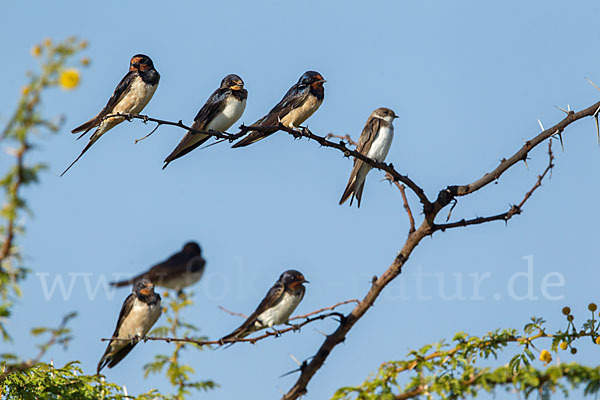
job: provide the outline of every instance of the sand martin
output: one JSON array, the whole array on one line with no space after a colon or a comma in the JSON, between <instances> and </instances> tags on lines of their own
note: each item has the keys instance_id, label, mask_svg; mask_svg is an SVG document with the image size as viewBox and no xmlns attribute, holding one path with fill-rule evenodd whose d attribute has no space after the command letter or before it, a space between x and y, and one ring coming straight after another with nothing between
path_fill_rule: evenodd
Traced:
<instances>
[{"instance_id":1,"label":"sand martin","mask_svg":"<svg viewBox=\"0 0 600 400\"><path fill-rule=\"evenodd\" d=\"M97 367L97 375L106 366L111 368L118 364L135 346L139 340L143 338L149 331L158 319L161 313L161 296L154 292L154 285L147 280L142 280L135 283L132 293L128 296L122 306L116 328L112 337L129 340L111 340Z\"/></svg>"},{"instance_id":2,"label":"sand martin","mask_svg":"<svg viewBox=\"0 0 600 400\"><path fill-rule=\"evenodd\" d=\"M103 119L108 115L122 113L127 113L136 114L140 113L149 102L157 88L159 82L160 76L154 67L152 60L148 56L141 54L137 54L131 58L129 71L120 82L104 108L94 117L85 123L72 130L72 133L84 132L77 138L79 139L96 126L97 128L90 138L88 143L81 153L61 175L65 174L83 155L100 137L115 126L124 121L125 117L114 117Z\"/></svg>"},{"instance_id":3,"label":"sand martin","mask_svg":"<svg viewBox=\"0 0 600 400\"><path fill-rule=\"evenodd\" d=\"M190 128L198 130L213 130L221 132L227 131L234 123L240 119L245 109L248 92L244 87L244 82L238 75L230 74L223 79L219 88L213 92L194 119L194 123ZM211 137L210 135L196 134L188 132L182 139L177 146L172 152L164 161L163 170L172 161L190 152L204 143Z\"/></svg>"},{"instance_id":4,"label":"sand martin","mask_svg":"<svg viewBox=\"0 0 600 400\"><path fill-rule=\"evenodd\" d=\"M130 279L117 282L112 282L111 285L119 287L130 285L142 279L147 279L155 285L178 291L180 291L184 288L192 285L199 281L203 274L206 262L201 255L201 249L197 242L187 242L180 252L174 254L166 260L153 266L147 271L140 274Z\"/></svg>"},{"instance_id":5,"label":"sand martin","mask_svg":"<svg viewBox=\"0 0 600 400\"><path fill-rule=\"evenodd\" d=\"M309 283L305 279L302 273L295 270L288 270L281 274L277 282L271 287L266 296L261 302L258 307L246 320L241 326L231 333L220 340L224 340L238 338L242 338L256 331L277 325L287 323L290 316L296 308L304 296L305 290L303 283Z\"/></svg>"},{"instance_id":6,"label":"sand martin","mask_svg":"<svg viewBox=\"0 0 600 400\"><path fill-rule=\"evenodd\" d=\"M370 158L380 162L384 161L389 151L393 138L394 127L393 126L393 120L397 117L391 109L382 107L373 111L369 117L360 137L356 150ZM341 205L352 195L350 206L355 196L360 208L361 199L367 174L368 174L372 167L355 158L353 168L348 183L339 203Z\"/></svg>"},{"instance_id":7,"label":"sand martin","mask_svg":"<svg viewBox=\"0 0 600 400\"><path fill-rule=\"evenodd\" d=\"M305 121L319 108L323 101L324 97L324 90L323 83L326 82L322 75L314 71L307 71L302 75L297 83L291 87L280 102L265 116L252 125L274 126L280 122L285 126L294 129L298 127ZM270 135L275 132L265 132L249 131L247 135L233 145L232 148L243 147L252 144Z\"/></svg>"}]
</instances>

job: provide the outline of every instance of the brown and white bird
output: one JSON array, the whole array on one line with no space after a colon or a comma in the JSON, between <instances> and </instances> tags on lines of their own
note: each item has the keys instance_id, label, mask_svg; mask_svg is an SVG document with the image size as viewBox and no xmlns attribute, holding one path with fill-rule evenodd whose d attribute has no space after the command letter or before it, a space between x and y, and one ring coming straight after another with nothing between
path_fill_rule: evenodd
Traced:
<instances>
[{"instance_id":1,"label":"brown and white bird","mask_svg":"<svg viewBox=\"0 0 600 400\"><path fill-rule=\"evenodd\" d=\"M120 312L116 328L112 337L125 340L111 340L97 366L97 375L106 365L110 369L120 362L150 330L160 316L161 312L161 296L154 292L154 285L147 280L142 280L135 283L132 293L128 296L124 302Z\"/></svg>"},{"instance_id":2,"label":"brown and white bird","mask_svg":"<svg viewBox=\"0 0 600 400\"><path fill-rule=\"evenodd\" d=\"M244 86L244 82L238 75L230 74L223 79L220 86L209 98L194 119L194 124L190 127L195 130L206 131L212 130L222 132L227 131L235 122L239 120L245 110L248 93ZM208 135L188 132L182 139L177 146L172 152L164 161L163 169L167 167L170 162L185 155L198 147L207 141L212 136Z\"/></svg>"},{"instance_id":3,"label":"brown and white bird","mask_svg":"<svg viewBox=\"0 0 600 400\"><path fill-rule=\"evenodd\" d=\"M228 335L220 339L225 341L229 339L243 338L256 331L277 325L287 323L289 318L304 296L305 290L303 284L308 282L300 272L295 270L288 270L281 274L277 281L270 289L255 311L251 314L241 326Z\"/></svg>"},{"instance_id":4,"label":"brown and white bird","mask_svg":"<svg viewBox=\"0 0 600 400\"><path fill-rule=\"evenodd\" d=\"M297 83L291 87L280 102L265 116L252 125L273 126L280 123L289 128L295 129L308 119L320 106L324 99L324 89L323 85L326 81L320 73L313 71L307 71L302 75ZM270 136L273 132L269 132L249 131L247 135L233 145L232 148L244 147Z\"/></svg>"},{"instance_id":5,"label":"brown and white bird","mask_svg":"<svg viewBox=\"0 0 600 400\"><path fill-rule=\"evenodd\" d=\"M153 266L147 271L140 274L130 279L117 282L111 282L111 285L118 287L127 286L143 279L147 279L155 285L179 291L186 287L193 285L201 279L205 268L206 262L202 256L200 246L195 242L188 242L183 246L182 250L174 254L167 259Z\"/></svg>"},{"instance_id":6,"label":"brown and white bird","mask_svg":"<svg viewBox=\"0 0 600 400\"><path fill-rule=\"evenodd\" d=\"M356 150L360 153L379 162L384 161L390 149L394 134L393 120L398 117L391 109L382 107L373 111L369 117L360 137ZM351 195L350 206L355 196L360 207L362 195L366 178L372 167L360 160L355 158L353 168L348 183L339 203L341 206Z\"/></svg>"},{"instance_id":7,"label":"brown and white bird","mask_svg":"<svg viewBox=\"0 0 600 400\"><path fill-rule=\"evenodd\" d=\"M147 56L142 54L138 54L131 57L129 71L120 82L104 108L94 117L85 123L73 129L71 133L77 133L82 132L78 139L82 137L93 128L97 128L90 138L88 143L80 154L61 175L62 176L69 170L98 139L108 131L125 120L125 117L117 117L105 118L106 116L114 114L137 114L141 112L148 103L156 91L160 78L160 74L155 70L152 60Z\"/></svg>"}]
</instances>

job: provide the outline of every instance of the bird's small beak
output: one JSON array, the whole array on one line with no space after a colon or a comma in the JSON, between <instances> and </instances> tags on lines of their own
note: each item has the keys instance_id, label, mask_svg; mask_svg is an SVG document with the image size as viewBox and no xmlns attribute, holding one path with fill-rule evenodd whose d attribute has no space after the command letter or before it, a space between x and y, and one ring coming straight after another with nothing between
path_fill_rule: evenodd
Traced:
<instances>
[{"instance_id":1,"label":"bird's small beak","mask_svg":"<svg viewBox=\"0 0 600 400\"><path fill-rule=\"evenodd\" d=\"M328 82L324 79L322 79L317 82L322 83Z\"/></svg>"},{"instance_id":2,"label":"bird's small beak","mask_svg":"<svg viewBox=\"0 0 600 400\"><path fill-rule=\"evenodd\" d=\"M305 279L301 282L304 283L311 283L307 280Z\"/></svg>"},{"instance_id":3,"label":"bird's small beak","mask_svg":"<svg viewBox=\"0 0 600 400\"><path fill-rule=\"evenodd\" d=\"M396 119L400 117L398 115L394 115L393 119Z\"/></svg>"}]
</instances>

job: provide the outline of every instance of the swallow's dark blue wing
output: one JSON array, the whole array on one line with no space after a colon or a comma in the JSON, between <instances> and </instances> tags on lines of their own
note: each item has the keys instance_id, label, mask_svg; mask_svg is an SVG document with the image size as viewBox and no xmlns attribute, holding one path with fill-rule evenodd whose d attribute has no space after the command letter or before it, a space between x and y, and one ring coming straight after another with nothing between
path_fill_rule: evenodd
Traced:
<instances>
[{"instance_id":1,"label":"swallow's dark blue wing","mask_svg":"<svg viewBox=\"0 0 600 400\"><path fill-rule=\"evenodd\" d=\"M222 340L247 336L247 335L253 331L251 329L257 320L258 316L267 309L272 307L280 301L285 291L284 284L278 281L271 288L264 299L261 302L257 308L246 320L240 327L228 335L222 338Z\"/></svg>"},{"instance_id":2,"label":"swallow's dark blue wing","mask_svg":"<svg viewBox=\"0 0 600 400\"><path fill-rule=\"evenodd\" d=\"M119 83L104 108L94 117L85 123L75 128L70 132L75 133L83 132L78 139L80 138L93 128L97 126L101 123L103 118L111 113L115 105L119 103L122 99L130 90L132 82L139 73L136 71L129 71Z\"/></svg>"},{"instance_id":3,"label":"swallow's dark blue wing","mask_svg":"<svg viewBox=\"0 0 600 400\"><path fill-rule=\"evenodd\" d=\"M198 112L191 127L192 129L201 130L205 130L206 126L212 121L215 116L222 112L225 106L227 97L230 91L229 89L223 89L219 88L209 98L202 108ZM163 169L172 161L187 154L207 141L212 136L208 135L194 134L188 131L173 151L168 155L164 161L166 163L163 167Z\"/></svg>"},{"instance_id":4,"label":"swallow's dark blue wing","mask_svg":"<svg viewBox=\"0 0 600 400\"><path fill-rule=\"evenodd\" d=\"M104 368L107 364L111 368L115 365L127 355L136 344L129 343L114 354L110 354L113 341L111 340L107 346L106 350L98 364L97 369L98 375L103 367ZM132 310L135 298L135 294L131 293L125 300L121 309L116 327L112 337L118 337L119 331L124 319L127 317Z\"/></svg>"},{"instance_id":5,"label":"swallow's dark blue wing","mask_svg":"<svg viewBox=\"0 0 600 400\"><path fill-rule=\"evenodd\" d=\"M310 87L297 84L291 87L282 99L268 114L253 124L254 125L273 126L278 124L280 120L292 110L302 105L310 94ZM246 136L232 146L234 148L243 147L256 142L270 135L275 132L266 132L250 131Z\"/></svg>"}]
</instances>

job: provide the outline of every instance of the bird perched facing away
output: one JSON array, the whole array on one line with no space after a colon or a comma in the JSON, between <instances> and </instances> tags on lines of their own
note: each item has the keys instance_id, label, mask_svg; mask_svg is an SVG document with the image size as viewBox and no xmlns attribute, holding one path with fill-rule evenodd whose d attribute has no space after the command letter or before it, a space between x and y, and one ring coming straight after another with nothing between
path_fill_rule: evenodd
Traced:
<instances>
[{"instance_id":1,"label":"bird perched facing away","mask_svg":"<svg viewBox=\"0 0 600 400\"><path fill-rule=\"evenodd\" d=\"M223 79L219 88L213 92L194 119L192 129L205 131L212 130L224 132L232 126L235 122L239 120L245 110L248 93L244 86L244 82L238 75L230 74ZM207 141L212 136L203 134L196 134L189 131L182 139L178 145L164 161L163 169L167 167L170 162L190 152Z\"/></svg>"},{"instance_id":2,"label":"bird perched facing away","mask_svg":"<svg viewBox=\"0 0 600 400\"><path fill-rule=\"evenodd\" d=\"M160 78L159 74L154 67L152 60L147 56L142 54L138 54L131 57L129 71L119 83L104 108L94 117L88 121L72 130L72 133L83 133L77 138L79 139L92 129L98 127L90 138L89 142L80 154L61 175L65 174L83 155L101 136L111 129L125 120L125 117L113 117L104 119L106 116L119 113L134 114L140 113L149 102L157 88Z\"/></svg>"},{"instance_id":3,"label":"bird perched facing away","mask_svg":"<svg viewBox=\"0 0 600 400\"><path fill-rule=\"evenodd\" d=\"M201 255L201 249L197 242L188 242L183 246L182 250L174 254L166 260L153 266L147 271L140 274L130 279L117 282L111 282L111 285L118 287L130 285L143 279L147 279L153 284L175 290L179 292L184 288L192 285L200 280L203 274L206 262Z\"/></svg>"},{"instance_id":4,"label":"bird perched facing away","mask_svg":"<svg viewBox=\"0 0 600 400\"><path fill-rule=\"evenodd\" d=\"M139 340L143 338L149 331L158 319L161 313L161 296L154 292L154 285L147 280L142 280L135 283L132 293L128 296L122 306L116 328L112 337L126 340L112 340L110 341L104 354L100 360L97 367L97 375L106 366L111 368L118 364L135 346Z\"/></svg>"},{"instance_id":5,"label":"bird perched facing away","mask_svg":"<svg viewBox=\"0 0 600 400\"><path fill-rule=\"evenodd\" d=\"M280 122L286 127L294 129L305 121L319 108L323 101L324 97L324 89L323 85L326 81L320 73L313 71L307 71L302 75L297 83L291 87L280 102L265 116L252 125L272 126L276 125ZM250 131L247 135L232 146L233 148L244 147L263 139L275 132L266 132Z\"/></svg>"},{"instance_id":6,"label":"bird perched facing away","mask_svg":"<svg viewBox=\"0 0 600 400\"><path fill-rule=\"evenodd\" d=\"M391 109L382 107L373 111L369 117L360 137L356 150L360 153L379 162L383 162L388 154L393 138L394 127L393 126L393 120L397 117ZM355 196L360 208L360 205L366 177L372 167L360 160L355 158L353 168L348 183L339 203L341 205L352 195L350 206Z\"/></svg>"},{"instance_id":7,"label":"bird perched facing away","mask_svg":"<svg viewBox=\"0 0 600 400\"><path fill-rule=\"evenodd\" d=\"M278 280L270 289L255 311L251 314L241 326L220 340L236 339L245 337L253 332L280 324L287 323L290 316L297 307L304 295L305 291L303 284L308 282L301 273L295 270L288 270L281 274Z\"/></svg>"}]
</instances>

